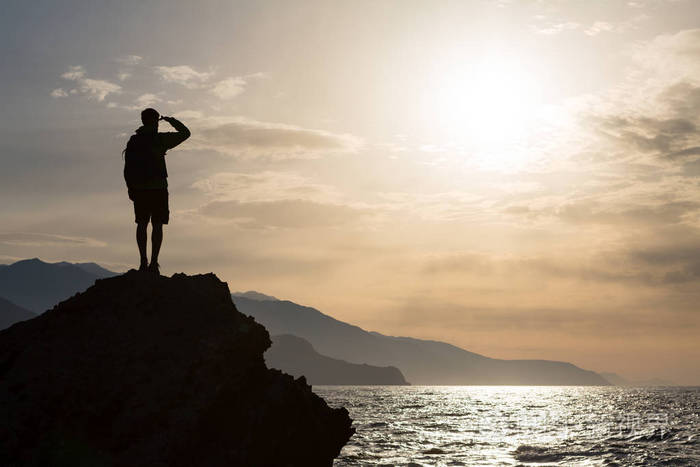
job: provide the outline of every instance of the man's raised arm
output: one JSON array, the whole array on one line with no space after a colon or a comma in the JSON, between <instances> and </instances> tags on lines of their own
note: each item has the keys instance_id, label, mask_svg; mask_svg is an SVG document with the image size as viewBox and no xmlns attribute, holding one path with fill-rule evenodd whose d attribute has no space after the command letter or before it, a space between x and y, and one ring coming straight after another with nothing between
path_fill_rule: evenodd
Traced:
<instances>
[{"instance_id":1,"label":"man's raised arm","mask_svg":"<svg viewBox=\"0 0 700 467\"><path fill-rule=\"evenodd\" d=\"M178 131L176 132L169 132L161 133L162 141L166 148L166 149L171 149L180 144L191 136L191 131L180 121L173 117L165 117L161 117Z\"/></svg>"}]
</instances>

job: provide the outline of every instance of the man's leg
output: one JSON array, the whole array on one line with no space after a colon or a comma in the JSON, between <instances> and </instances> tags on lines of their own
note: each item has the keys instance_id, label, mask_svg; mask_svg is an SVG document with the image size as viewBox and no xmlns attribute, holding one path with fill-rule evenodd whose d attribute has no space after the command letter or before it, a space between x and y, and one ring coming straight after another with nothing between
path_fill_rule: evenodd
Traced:
<instances>
[{"instance_id":1,"label":"man's leg","mask_svg":"<svg viewBox=\"0 0 700 467\"><path fill-rule=\"evenodd\" d=\"M147 228L148 222L144 223L137 223L136 238L140 256L141 265L142 269L148 263L147 255Z\"/></svg>"},{"instance_id":2,"label":"man's leg","mask_svg":"<svg viewBox=\"0 0 700 467\"><path fill-rule=\"evenodd\" d=\"M156 265L158 261L158 257L162 242L163 236L163 224L159 223L152 222L152 246L151 265Z\"/></svg>"}]
</instances>

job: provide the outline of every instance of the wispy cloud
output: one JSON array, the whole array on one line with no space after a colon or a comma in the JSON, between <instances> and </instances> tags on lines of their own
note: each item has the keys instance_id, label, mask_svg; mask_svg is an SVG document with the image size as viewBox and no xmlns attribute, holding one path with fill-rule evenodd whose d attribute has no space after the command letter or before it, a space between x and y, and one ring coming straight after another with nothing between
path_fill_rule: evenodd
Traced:
<instances>
[{"instance_id":1,"label":"wispy cloud","mask_svg":"<svg viewBox=\"0 0 700 467\"><path fill-rule=\"evenodd\" d=\"M230 99L236 97L244 91L246 82L242 77L235 77L222 80L218 82L211 87L210 92L221 99Z\"/></svg>"},{"instance_id":2,"label":"wispy cloud","mask_svg":"<svg viewBox=\"0 0 700 467\"><path fill-rule=\"evenodd\" d=\"M198 71L187 65L180 65L176 66L158 66L154 67L155 73L163 80L167 82L179 84L187 88L192 89L200 88L205 83L213 76L213 72L206 72Z\"/></svg>"},{"instance_id":3,"label":"wispy cloud","mask_svg":"<svg viewBox=\"0 0 700 467\"><path fill-rule=\"evenodd\" d=\"M268 171L257 173L238 173L224 172L196 181L192 186L213 198L198 209L197 214L210 218L232 223L244 228L305 228L328 227L353 223L370 211L364 206L353 206L343 202L338 192L331 186L314 183L306 178L293 173Z\"/></svg>"},{"instance_id":4,"label":"wispy cloud","mask_svg":"<svg viewBox=\"0 0 700 467\"><path fill-rule=\"evenodd\" d=\"M588 36L593 36L597 35L602 32L606 32L615 30L615 25L609 22L605 21L595 21L590 27L585 30L585 34L590 35Z\"/></svg>"},{"instance_id":5,"label":"wispy cloud","mask_svg":"<svg viewBox=\"0 0 700 467\"><path fill-rule=\"evenodd\" d=\"M531 28L533 31L539 34L550 35L555 35L563 32L568 31L579 29L581 25L579 23L571 21L554 23L549 23L542 25L532 25Z\"/></svg>"},{"instance_id":6,"label":"wispy cloud","mask_svg":"<svg viewBox=\"0 0 700 467\"><path fill-rule=\"evenodd\" d=\"M75 91L92 98L102 101L110 94L120 93L122 89L121 86L106 80L102 80L87 78L86 72L83 66L71 66L68 71L61 75L64 79L76 82L76 86Z\"/></svg>"},{"instance_id":7,"label":"wispy cloud","mask_svg":"<svg viewBox=\"0 0 700 467\"><path fill-rule=\"evenodd\" d=\"M246 87L251 80L262 79L267 78L267 74L263 72L258 72L246 75L226 78L215 83L208 89L210 93L222 99L231 99L239 95L244 92Z\"/></svg>"},{"instance_id":8,"label":"wispy cloud","mask_svg":"<svg viewBox=\"0 0 700 467\"><path fill-rule=\"evenodd\" d=\"M150 106L161 101L160 97L154 94L150 93L146 93L141 95L135 99L135 104L137 108L141 108Z\"/></svg>"},{"instance_id":9,"label":"wispy cloud","mask_svg":"<svg viewBox=\"0 0 700 467\"><path fill-rule=\"evenodd\" d=\"M644 68L651 69L666 78L677 79L689 76L693 76L697 79L700 72L700 28L683 30L673 34L662 34L649 41L639 43L635 46L633 57L638 65Z\"/></svg>"},{"instance_id":10,"label":"wispy cloud","mask_svg":"<svg viewBox=\"0 0 700 467\"><path fill-rule=\"evenodd\" d=\"M117 62L123 65L130 66L135 66L142 62L143 58L142 56L136 55L126 55L116 59Z\"/></svg>"},{"instance_id":11,"label":"wispy cloud","mask_svg":"<svg viewBox=\"0 0 700 467\"><path fill-rule=\"evenodd\" d=\"M84 77L86 72L83 66L70 66L68 71L62 74L61 77L67 80L71 80L76 81Z\"/></svg>"},{"instance_id":12,"label":"wispy cloud","mask_svg":"<svg viewBox=\"0 0 700 467\"><path fill-rule=\"evenodd\" d=\"M339 205L320 203L304 200L285 200L256 202L224 201L214 201L206 204L200 208L199 213L206 216L225 220L244 228L284 228L311 229L321 227L339 226L354 222L362 215L362 211L346 205Z\"/></svg>"},{"instance_id":13,"label":"wispy cloud","mask_svg":"<svg viewBox=\"0 0 700 467\"><path fill-rule=\"evenodd\" d=\"M348 134L337 134L322 130L306 128L294 125L259 121L243 117L206 117L192 123L199 129L193 136L190 146L194 148L214 150L221 153L242 157L251 157L268 156L280 159L293 158L318 158L325 154L356 151L363 144L360 139Z\"/></svg>"},{"instance_id":14,"label":"wispy cloud","mask_svg":"<svg viewBox=\"0 0 700 467\"><path fill-rule=\"evenodd\" d=\"M64 89L60 88L55 88L57 89L52 90L50 94L52 97L57 98L62 97L66 97L69 95L68 94Z\"/></svg>"},{"instance_id":15,"label":"wispy cloud","mask_svg":"<svg viewBox=\"0 0 700 467\"><path fill-rule=\"evenodd\" d=\"M83 247L87 246L94 247L103 247L107 245L103 242L89 237L80 237L60 235L44 233L20 232L0 232L0 243L8 245L19 246L41 247L50 246L66 246Z\"/></svg>"},{"instance_id":16,"label":"wispy cloud","mask_svg":"<svg viewBox=\"0 0 700 467\"><path fill-rule=\"evenodd\" d=\"M255 173L221 172L198 180L191 185L196 189L218 200L261 201L272 201L290 199L300 199L319 202L340 202L340 196L336 189L328 185L315 183L307 178L291 172L264 171Z\"/></svg>"},{"instance_id":17,"label":"wispy cloud","mask_svg":"<svg viewBox=\"0 0 700 467\"><path fill-rule=\"evenodd\" d=\"M97 80L85 78L79 81L79 89L82 93L94 98L102 102L109 94L121 92L122 87L118 85L105 80Z\"/></svg>"}]
</instances>

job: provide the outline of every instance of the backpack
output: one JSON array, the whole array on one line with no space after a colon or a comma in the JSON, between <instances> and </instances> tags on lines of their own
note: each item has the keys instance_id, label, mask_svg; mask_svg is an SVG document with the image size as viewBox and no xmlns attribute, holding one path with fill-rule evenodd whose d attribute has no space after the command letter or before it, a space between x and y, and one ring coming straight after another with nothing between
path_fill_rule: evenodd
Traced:
<instances>
[{"instance_id":1,"label":"backpack","mask_svg":"<svg viewBox=\"0 0 700 467\"><path fill-rule=\"evenodd\" d=\"M161 171L159 170L158 155L155 149L157 134L152 134L138 133L131 136L124 151L124 179L129 190L133 189L159 176Z\"/></svg>"}]
</instances>

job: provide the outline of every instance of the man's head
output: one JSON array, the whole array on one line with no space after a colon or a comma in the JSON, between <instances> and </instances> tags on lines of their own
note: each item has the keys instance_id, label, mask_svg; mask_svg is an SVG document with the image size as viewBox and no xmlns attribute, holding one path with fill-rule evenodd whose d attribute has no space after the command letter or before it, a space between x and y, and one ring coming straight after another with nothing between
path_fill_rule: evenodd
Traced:
<instances>
[{"instance_id":1,"label":"man's head","mask_svg":"<svg viewBox=\"0 0 700 467\"><path fill-rule=\"evenodd\" d=\"M160 117L159 113L153 108L147 108L141 112L141 118L143 125L149 127L149 126L156 127L158 126L158 122Z\"/></svg>"}]
</instances>

